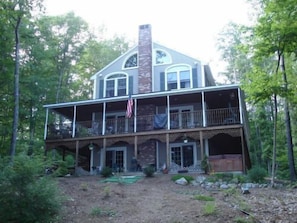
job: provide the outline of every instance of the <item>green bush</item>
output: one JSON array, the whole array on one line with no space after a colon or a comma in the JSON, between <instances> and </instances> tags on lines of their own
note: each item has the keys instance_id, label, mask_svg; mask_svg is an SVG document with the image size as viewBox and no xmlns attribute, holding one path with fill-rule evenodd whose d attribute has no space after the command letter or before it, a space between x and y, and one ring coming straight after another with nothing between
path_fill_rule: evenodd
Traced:
<instances>
[{"instance_id":1,"label":"green bush","mask_svg":"<svg viewBox=\"0 0 297 223\"><path fill-rule=\"evenodd\" d=\"M102 176L106 178L111 176L112 174L112 169L109 167L103 167L101 173L100 172L101 176Z\"/></svg>"},{"instance_id":2,"label":"green bush","mask_svg":"<svg viewBox=\"0 0 297 223\"><path fill-rule=\"evenodd\" d=\"M61 195L59 196L57 185L53 178L41 175L44 170L42 161L35 158L24 155L17 155L12 166L8 163L5 165L1 165L0 174L0 216L1 222L20 222L25 223L46 222L44 223L56 221L62 205Z\"/></svg>"},{"instance_id":3,"label":"green bush","mask_svg":"<svg viewBox=\"0 0 297 223\"><path fill-rule=\"evenodd\" d=\"M189 183L195 179L193 177L189 175L185 175L177 174L178 175L173 175L171 178L172 181L175 181L182 178L185 178L187 181Z\"/></svg>"},{"instance_id":4,"label":"green bush","mask_svg":"<svg viewBox=\"0 0 297 223\"><path fill-rule=\"evenodd\" d=\"M143 169L143 173L144 173L146 177L153 177L154 176L155 168L152 166L148 166Z\"/></svg>"},{"instance_id":5,"label":"green bush","mask_svg":"<svg viewBox=\"0 0 297 223\"><path fill-rule=\"evenodd\" d=\"M251 168L248 172L248 178L251 182L256 183L261 183L265 182L265 178L267 175L266 170L264 168L257 166L255 166Z\"/></svg>"}]
</instances>

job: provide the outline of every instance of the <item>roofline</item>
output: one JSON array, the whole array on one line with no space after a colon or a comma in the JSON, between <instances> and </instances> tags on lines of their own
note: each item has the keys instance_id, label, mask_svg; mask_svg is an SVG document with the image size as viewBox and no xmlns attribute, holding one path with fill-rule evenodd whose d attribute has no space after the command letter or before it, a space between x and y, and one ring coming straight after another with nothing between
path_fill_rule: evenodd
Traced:
<instances>
[{"instance_id":1,"label":"roofline","mask_svg":"<svg viewBox=\"0 0 297 223\"><path fill-rule=\"evenodd\" d=\"M213 86L207 87L190 89L180 90L175 90L149 93L132 95L133 100L134 99L142 99L152 97L176 95L179 95L187 93L191 93L208 92L218 90L226 90L240 88L240 85L236 84L231 84L229 85ZM54 104L49 104L42 106L45 108L56 108L69 107L77 105L85 105L101 103L108 102L114 102L126 100L130 97L128 96L118 96L120 97L115 97L98 99L88 100L73 102L69 102Z\"/></svg>"},{"instance_id":2,"label":"roofline","mask_svg":"<svg viewBox=\"0 0 297 223\"><path fill-rule=\"evenodd\" d=\"M89 78L92 80L94 80L96 77L98 75L103 71L109 67L117 61L124 57L128 55L132 52L136 50L135 49L139 46L136 45L124 53L122 54L118 57L103 68L102 69L98 71Z\"/></svg>"}]
</instances>

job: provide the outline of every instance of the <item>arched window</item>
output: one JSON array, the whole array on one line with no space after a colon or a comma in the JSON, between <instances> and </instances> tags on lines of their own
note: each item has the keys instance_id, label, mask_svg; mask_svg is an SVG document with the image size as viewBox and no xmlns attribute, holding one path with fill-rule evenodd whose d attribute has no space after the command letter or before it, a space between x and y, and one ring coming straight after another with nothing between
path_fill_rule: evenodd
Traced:
<instances>
[{"instance_id":1,"label":"arched window","mask_svg":"<svg viewBox=\"0 0 297 223\"><path fill-rule=\"evenodd\" d=\"M155 64L158 65L171 63L171 59L169 54L166 52L162 50L155 50Z\"/></svg>"},{"instance_id":2,"label":"arched window","mask_svg":"<svg viewBox=\"0 0 297 223\"><path fill-rule=\"evenodd\" d=\"M138 66L137 53L134 54L127 59L124 65L124 68L133 68Z\"/></svg>"},{"instance_id":3,"label":"arched window","mask_svg":"<svg viewBox=\"0 0 297 223\"><path fill-rule=\"evenodd\" d=\"M165 75L165 81L166 85L165 88L166 90L181 89L186 88L190 88L192 87L191 70L189 65L177 65L167 69Z\"/></svg>"},{"instance_id":4,"label":"arched window","mask_svg":"<svg viewBox=\"0 0 297 223\"><path fill-rule=\"evenodd\" d=\"M127 95L128 83L127 79L127 75L122 73L118 73L116 74L112 74L106 77L105 82L105 97L107 97L122 96Z\"/></svg>"}]
</instances>

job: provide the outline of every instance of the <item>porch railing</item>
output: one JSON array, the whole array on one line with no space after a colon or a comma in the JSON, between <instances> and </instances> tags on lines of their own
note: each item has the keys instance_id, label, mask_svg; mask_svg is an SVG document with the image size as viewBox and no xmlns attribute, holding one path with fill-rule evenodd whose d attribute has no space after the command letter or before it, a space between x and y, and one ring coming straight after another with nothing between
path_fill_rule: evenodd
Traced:
<instances>
[{"instance_id":1,"label":"porch railing","mask_svg":"<svg viewBox=\"0 0 297 223\"><path fill-rule=\"evenodd\" d=\"M111 118L106 119L104 124L102 120L92 121L76 122L75 132L74 137L83 137L100 135L121 134L137 132L153 131L168 129L185 129L203 127L203 114L202 110L191 112L170 113L169 120L167 114L144 115L130 118L120 117L111 119ZM223 109L208 109L205 113L205 127L210 126L216 126L236 124L240 123L239 108L225 108ZM73 127L72 123L68 121L67 124L62 124L58 125L50 124L48 128L47 138L68 138L72 137Z\"/></svg>"}]
</instances>

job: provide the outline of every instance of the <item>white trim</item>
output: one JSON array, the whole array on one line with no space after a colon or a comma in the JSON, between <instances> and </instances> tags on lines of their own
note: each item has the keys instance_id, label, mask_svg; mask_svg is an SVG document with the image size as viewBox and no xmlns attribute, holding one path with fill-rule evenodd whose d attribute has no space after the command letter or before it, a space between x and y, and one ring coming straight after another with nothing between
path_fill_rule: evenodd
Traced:
<instances>
[{"instance_id":1,"label":"white trim","mask_svg":"<svg viewBox=\"0 0 297 223\"><path fill-rule=\"evenodd\" d=\"M193 147L193 155L192 157L193 161L193 165L196 166L198 164L197 159L197 149L196 142L191 142L185 143L187 144L180 142L182 143L173 143L169 145L170 149L170 164L171 166L172 158L172 147L176 147L191 146ZM182 157L181 158L182 160Z\"/></svg>"},{"instance_id":2,"label":"white trim","mask_svg":"<svg viewBox=\"0 0 297 223\"><path fill-rule=\"evenodd\" d=\"M126 80L126 94L124 95L128 95L129 87L129 77L128 73L124 72L113 72L111 73L110 73L104 77L103 92L103 97L106 97L106 83L108 79L109 78L114 75L118 75L117 74L121 75L121 74L125 76ZM117 93L118 88L118 80L121 79L121 78L114 78L110 80L114 80L114 96L111 97L118 97ZM123 80L124 78L124 77L122 78ZM115 81L116 79L117 81ZM108 98L110 98L109 96Z\"/></svg>"},{"instance_id":3,"label":"white trim","mask_svg":"<svg viewBox=\"0 0 297 223\"><path fill-rule=\"evenodd\" d=\"M171 72L167 70L170 70L176 68L183 67L187 67L189 72L190 80L190 86L187 88L181 88L180 84L181 82L180 75L180 71L181 70L177 71L177 89L172 89L175 90L189 89L193 88L193 84L192 71L192 67L188 64L177 64L170 66L165 69L165 91L169 90L168 89L168 72ZM170 91L172 91L171 89Z\"/></svg>"}]
</instances>

